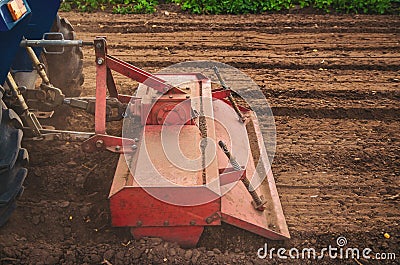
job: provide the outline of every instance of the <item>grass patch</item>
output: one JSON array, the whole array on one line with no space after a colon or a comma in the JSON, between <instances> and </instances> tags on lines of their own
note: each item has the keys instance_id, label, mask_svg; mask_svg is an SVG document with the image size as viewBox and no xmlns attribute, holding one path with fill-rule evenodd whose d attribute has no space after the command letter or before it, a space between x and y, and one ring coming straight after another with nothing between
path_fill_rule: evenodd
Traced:
<instances>
[{"instance_id":1,"label":"grass patch","mask_svg":"<svg viewBox=\"0 0 400 265\"><path fill-rule=\"evenodd\" d=\"M195 14L255 14L267 12L276 12L288 10L292 8L312 8L326 12L349 13L380 14L392 13L400 14L400 0L224 0L220 1L216 0L165 0L160 2L165 3L173 3L180 6L182 10ZM65 11L77 10L82 12L105 11L109 11L120 14L143 13L154 13L159 3L157 0L63 0L60 10Z\"/></svg>"}]
</instances>

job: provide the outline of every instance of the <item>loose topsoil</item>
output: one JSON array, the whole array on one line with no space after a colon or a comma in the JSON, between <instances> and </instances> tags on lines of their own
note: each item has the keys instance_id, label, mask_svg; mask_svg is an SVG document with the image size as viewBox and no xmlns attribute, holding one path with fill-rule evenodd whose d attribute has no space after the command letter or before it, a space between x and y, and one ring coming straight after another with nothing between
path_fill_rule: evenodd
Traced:
<instances>
[{"instance_id":1,"label":"loose topsoil","mask_svg":"<svg viewBox=\"0 0 400 265\"><path fill-rule=\"evenodd\" d=\"M107 36L110 54L153 72L178 62L193 60L212 60L226 63L239 69L251 77L262 90L272 108L275 118L277 134L277 148L272 168L292 239L282 242L274 242L228 225L206 230L196 249L182 249L176 244L156 239L132 240L129 229L111 228L107 198L118 156L109 152L89 154L82 152L78 143L61 141L47 142L24 141L24 145L30 152L29 174L25 182L26 189L12 218L0 231L0 264L284 264L289 263L304 264L317 262L311 259L285 260L276 257L264 260L257 257L257 250L267 242L269 248L314 248L318 251L329 245L336 246L336 240L340 235L347 238L347 247L373 249L371 257L380 252L396 254L396 260L351 259L333 260L326 258L318 262L327 264L398 264L400 256L400 209L399 205L400 183L400 18L395 16L333 15L279 15L201 16L159 12L154 15L129 15L62 13L73 24L79 38L89 41L96 36ZM88 114L73 110L72 116L57 122L62 128L90 131L93 127L93 118ZM93 48L85 48L84 72L85 76L84 95L94 95L95 71ZM136 83L116 75L116 82L126 94L133 93ZM119 134L121 125L113 122L111 133Z\"/></svg>"}]
</instances>

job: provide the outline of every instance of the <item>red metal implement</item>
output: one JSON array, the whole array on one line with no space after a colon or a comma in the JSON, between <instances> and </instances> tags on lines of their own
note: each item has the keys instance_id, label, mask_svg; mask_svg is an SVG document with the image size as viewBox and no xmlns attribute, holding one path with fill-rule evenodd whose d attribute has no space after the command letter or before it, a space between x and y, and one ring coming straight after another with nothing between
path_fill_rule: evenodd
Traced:
<instances>
[{"instance_id":1,"label":"red metal implement","mask_svg":"<svg viewBox=\"0 0 400 265\"><path fill-rule=\"evenodd\" d=\"M201 74L196 73L152 75L132 65L107 54L105 38L96 38L95 44L97 72L96 79L95 135L83 144L84 151L108 150L121 153L109 195L112 225L130 227L133 237L153 236L176 242L186 247L192 247L196 245L205 226L215 226L225 222L271 239L285 239L290 237L256 116L253 112L239 106L240 111L247 116L246 123L239 122L233 107L226 98L230 96L230 91L225 89L211 90L211 81ZM110 96L128 105L127 113L141 119L136 135L124 135L125 138L106 135L106 108L107 90ZM112 77L112 70L141 83L136 96L120 95ZM255 192L267 201L265 208L257 210L252 206L252 196L240 180L256 181L265 177ZM218 141L223 141L235 156L236 171L222 150L217 147ZM250 146L250 140L258 142L258 149L253 155Z\"/></svg>"}]
</instances>

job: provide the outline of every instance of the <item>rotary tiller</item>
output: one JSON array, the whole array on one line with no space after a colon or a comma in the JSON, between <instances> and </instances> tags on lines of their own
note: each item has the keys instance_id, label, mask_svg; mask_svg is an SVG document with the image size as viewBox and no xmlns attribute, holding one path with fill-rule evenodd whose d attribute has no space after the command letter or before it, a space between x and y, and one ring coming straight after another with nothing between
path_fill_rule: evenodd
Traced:
<instances>
[{"instance_id":1,"label":"rotary tiller","mask_svg":"<svg viewBox=\"0 0 400 265\"><path fill-rule=\"evenodd\" d=\"M205 226L217 226L224 222L273 240L288 239L289 234L256 115L250 110L236 105L229 90L224 86L219 89L211 89L211 80L199 73L153 75L107 54L105 38L96 38L94 42L96 54L96 97L94 109L95 115L95 134L81 145L85 151L109 150L121 154L116 170L109 196L112 225L118 227L130 227L133 238L150 237L157 237L176 242L185 247L196 246ZM119 112L124 118L124 137L106 135L106 120L113 116L107 110L112 101L127 107L125 111ZM119 94L113 79L112 70L141 83L135 96L128 96Z\"/></svg>"}]
</instances>

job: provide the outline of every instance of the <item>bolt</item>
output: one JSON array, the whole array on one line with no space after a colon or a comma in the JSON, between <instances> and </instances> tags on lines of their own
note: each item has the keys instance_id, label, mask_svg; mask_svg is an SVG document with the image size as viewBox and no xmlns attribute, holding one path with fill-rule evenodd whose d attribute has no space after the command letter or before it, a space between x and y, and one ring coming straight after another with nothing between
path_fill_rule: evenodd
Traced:
<instances>
[{"instance_id":1,"label":"bolt","mask_svg":"<svg viewBox=\"0 0 400 265\"><path fill-rule=\"evenodd\" d=\"M164 226L168 226L169 225L169 221L167 220L165 221L164 222Z\"/></svg>"},{"instance_id":2,"label":"bolt","mask_svg":"<svg viewBox=\"0 0 400 265\"><path fill-rule=\"evenodd\" d=\"M137 145L133 144L135 145L132 145L132 149L135 150L137 149Z\"/></svg>"},{"instance_id":3,"label":"bolt","mask_svg":"<svg viewBox=\"0 0 400 265\"><path fill-rule=\"evenodd\" d=\"M134 138L133 140L134 142L138 142L140 140L138 138Z\"/></svg>"},{"instance_id":4,"label":"bolt","mask_svg":"<svg viewBox=\"0 0 400 265\"><path fill-rule=\"evenodd\" d=\"M174 97L171 95L168 97L171 99Z\"/></svg>"},{"instance_id":5,"label":"bolt","mask_svg":"<svg viewBox=\"0 0 400 265\"><path fill-rule=\"evenodd\" d=\"M207 219L206 217L206 223L209 224L213 222L213 218L212 217L208 217Z\"/></svg>"},{"instance_id":6,"label":"bolt","mask_svg":"<svg viewBox=\"0 0 400 265\"><path fill-rule=\"evenodd\" d=\"M120 146L116 146L115 148L115 152L116 150L117 152L121 150L121 147Z\"/></svg>"},{"instance_id":7,"label":"bolt","mask_svg":"<svg viewBox=\"0 0 400 265\"><path fill-rule=\"evenodd\" d=\"M190 220L190 225L195 225L196 223L193 219L191 222Z\"/></svg>"},{"instance_id":8,"label":"bolt","mask_svg":"<svg viewBox=\"0 0 400 265\"><path fill-rule=\"evenodd\" d=\"M99 148L103 147L104 143L104 141L102 140L97 140L96 143L96 147Z\"/></svg>"},{"instance_id":9,"label":"bolt","mask_svg":"<svg viewBox=\"0 0 400 265\"><path fill-rule=\"evenodd\" d=\"M96 48L100 49L102 46L102 44L100 42L96 44Z\"/></svg>"},{"instance_id":10,"label":"bolt","mask_svg":"<svg viewBox=\"0 0 400 265\"><path fill-rule=\"evenodd\" d=\"M97 60L97 64L100 65L102 65L104 63L104 59L102 58L98 58Z\"/></svg>"},{"instance_id":11,"label":"bolt","mask_svg":"<svg viewBox=\"0 0 400 265\"><path fill-rule=\"evenodd\" d=\"M189 90L190 90L190 87L187 87L184 89Z\"/></svg>"},{"instance_id":12,"label":"bolt","mask_svg":"<svg viewBox=\"0 0 400 265\"><path fill-rule=\"evenodd\" d=\"M142 221L138 220L140 221L137 221L137 225L138 227L142 226Z\"/></svg>"},{"instance_id":13,"label":"bolt","mask_svg":"<svg viewBox=\"0 0 400 265\"><path fill-rule=\"evenodd\" d=\"M189 99L191 97L188 95L186 95L186 98Z\"/></svg>"}]
</instances>

